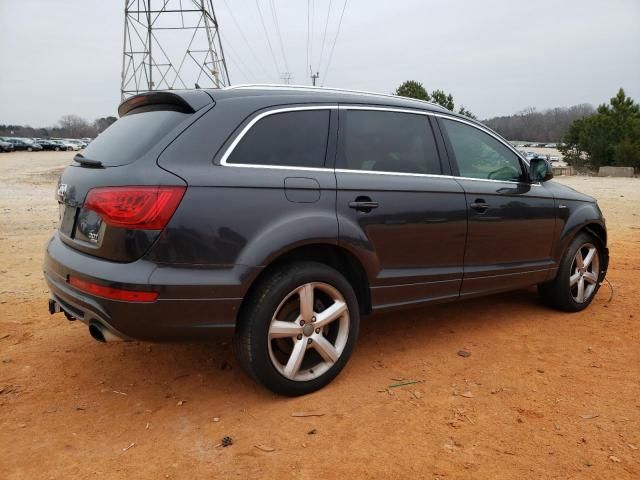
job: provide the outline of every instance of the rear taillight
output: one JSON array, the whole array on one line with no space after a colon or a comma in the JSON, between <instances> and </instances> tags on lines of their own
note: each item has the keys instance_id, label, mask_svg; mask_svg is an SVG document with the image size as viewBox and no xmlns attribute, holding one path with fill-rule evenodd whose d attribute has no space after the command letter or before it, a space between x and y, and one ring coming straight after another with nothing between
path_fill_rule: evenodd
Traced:
<instances>
[{"instance_id":1,"label":"rear taillight","mask_svg":"<svg viewBox=\"0 0 640 480\"><path fill-rule=\"evenodd\" d=\"M158 298L158 293L154 292L126 290L103 286L77 278L78 277L68 276L68 283L78 289L96 296L115 300L137 302L153 302Z\"/></svg>"},{"instance_id":2,"label":"rear taillight","mask_svg":"<svg viewBox=\"0 0 640 480\"><path fill-rule=\"evenodd\" d=\"M185 187L156 186L129 186L125 187L101 187L90 190L82 208L96 212L108 225L129 229L160 230L164 228L172 216L180 202L186 189Z\"/></svg>"}]
</instances>

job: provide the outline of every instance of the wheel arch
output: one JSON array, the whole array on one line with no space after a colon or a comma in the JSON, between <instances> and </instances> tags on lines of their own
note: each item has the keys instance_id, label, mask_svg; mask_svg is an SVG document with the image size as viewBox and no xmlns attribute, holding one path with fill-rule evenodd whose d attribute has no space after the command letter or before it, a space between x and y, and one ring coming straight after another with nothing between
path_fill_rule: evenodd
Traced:
<instances>
[{"instance_id":1,"label":"wheel arch","mask_svg":"<svg viewBox=\"0 0 640 480\"><path fill-rule=\"evenodd\" d=\"M576 225L571 228L566 227L561 237L561 247L558 252L558 263L562 258L564 253L572 241L581 233L586 233L596 238L601 244L604 257L601 269L601 278L604 278L609 265L609 255L607 246L608 236L606 228L601 219L586 219L585 220Z\"/></svg>"},{"instance_id":2,"label":"wheel arch","mask_svg":"<svg viewBox=\"0 0 640 480\"><path fill-rule=\"evenodd\" d=\"M266 277L272 272L286 264L297 261L311 261L324 264L333 268L340 272L352 286L357 297L361 314L367 314L371 312L371 301L368 276L364 267L357 257L347 250L335 244L321 243L313 243L294 247L283 252L270 260L252 281L244 296L239 312L241 312L248 299L262 279Z\"/></svg>"}]
</instances>

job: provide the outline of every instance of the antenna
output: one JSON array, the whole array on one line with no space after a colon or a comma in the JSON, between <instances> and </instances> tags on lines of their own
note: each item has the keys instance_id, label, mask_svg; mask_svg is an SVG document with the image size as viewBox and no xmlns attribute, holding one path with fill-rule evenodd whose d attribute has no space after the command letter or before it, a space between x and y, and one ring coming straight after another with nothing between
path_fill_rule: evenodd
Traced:
<instances>
[{"instance_id":1,"label":"antenna","mask_svg":"<svg viewBox=\"0 0 640 480\"><path fill-rule=\"evenodd\" d=\"M191 89L194 85L204 88L222 88L230 85L230 81L220 37L219 27L211 0L192 0L183 7L183 0L125 0L125 13L121 92L122 100L138 93L154 90L178 90Z\"/></svg>"}]
</instances>

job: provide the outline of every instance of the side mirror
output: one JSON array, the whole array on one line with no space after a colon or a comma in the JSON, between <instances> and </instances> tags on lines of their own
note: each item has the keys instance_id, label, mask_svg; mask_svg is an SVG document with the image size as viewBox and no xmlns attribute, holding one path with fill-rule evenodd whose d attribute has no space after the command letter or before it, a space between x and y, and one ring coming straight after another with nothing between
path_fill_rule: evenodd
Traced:
<instances>
[{"instance_id":1,"label":"side mirror","mask_svg":"<svg viewBox=\"0 0 640 480\"><path fill-rule=\"evenodd\" d=\"M553 172L552 168L550 164L546 159L539 158L535 158L530 161L530 166L529 171L531 180L535 182L544 182L549 180L553 178Z\"/></svg>"}]
</instances>

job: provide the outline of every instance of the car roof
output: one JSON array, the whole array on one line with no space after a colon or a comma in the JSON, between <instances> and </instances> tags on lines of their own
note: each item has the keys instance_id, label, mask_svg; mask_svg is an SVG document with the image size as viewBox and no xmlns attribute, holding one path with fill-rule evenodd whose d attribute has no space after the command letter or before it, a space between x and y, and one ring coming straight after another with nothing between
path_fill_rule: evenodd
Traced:
<instances>
[{"instance_id":1,"label":"car roof","mask_svg":"<svg viewBox=\"0 0 640 480\"><path fill-rule=\"evenodd\" d=\"M219 89L210 89L206 90L215 101L231 100L240 98L265 105L276 105L286 103L343 103L376 105L400 108L416 109L452 113L439 105L425 101L395 95L344 89L293 85L267 84L242 84Z\"/></svg>"},{"instance_id":2,"label":"car roof","mask_svg":"<svg viewBox=\"0 0 640 480\"><path fill-rule=\"evenodd\" d=\"M275 84L243 84L217 89L163 90L144 92L125 99L118 108L118 114L122 116L144 104L173 104L196 111L212 102L219 103L232 102L249 114L264 108L297 104L352 104L416 110L438 113L445 113L449 116L460 118L466 122L487 128L478 121L451 111L435 103L395 95L334 88Z\"/></svg>"}]
</instances>

